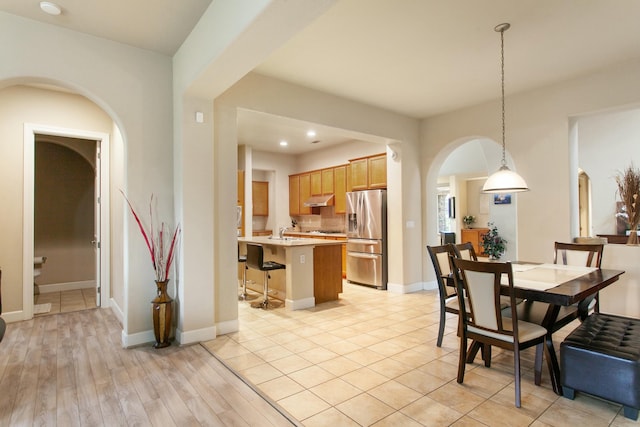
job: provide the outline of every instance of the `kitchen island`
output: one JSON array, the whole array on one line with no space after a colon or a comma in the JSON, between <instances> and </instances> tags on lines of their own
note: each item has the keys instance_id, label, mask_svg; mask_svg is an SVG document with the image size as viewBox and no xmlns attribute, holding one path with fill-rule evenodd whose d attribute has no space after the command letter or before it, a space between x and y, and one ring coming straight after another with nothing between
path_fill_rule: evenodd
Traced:
<instances>
[{"instance_id":1,"label":"kitchen island","mask_svg":"<svg viewBox=\"0 0 640 427\"><path fill-rule=\"evenodd\" d=\"M262 236L238 238L240 253L246 254L246 243L261 244L264 248L264 255L265 261L270 260L286 265L286 270L277 270L270 272L271 278L269 282L270 296L284 300L286 309L293 310L309 308L323 302L337 300L342 291L341 242L332 240L286 237L282 239ZM257 292L262 291L264 272L253 269L247 269L247 287Z\"/></svg>"}]
</instances>

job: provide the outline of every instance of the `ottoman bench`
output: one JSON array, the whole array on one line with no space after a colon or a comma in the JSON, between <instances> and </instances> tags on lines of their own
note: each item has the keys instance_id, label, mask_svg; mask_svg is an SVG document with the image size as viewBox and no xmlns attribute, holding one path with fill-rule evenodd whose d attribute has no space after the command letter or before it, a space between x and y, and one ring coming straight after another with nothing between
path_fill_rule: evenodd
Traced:
<instances>
[{"instance_id":1,"label":"ottoman bench","mask_svg":"<svg viewBox=\"0 0 640 427\"><path fill-rule=\"evenodd\" d=\"M561 379L563 395L572 400L576 391L584 392L623 405L625 418L637 420L640 407L640 320L618 316L595 313L590 316L565 339L560 345Z\"/></svg>"}]
</instances>

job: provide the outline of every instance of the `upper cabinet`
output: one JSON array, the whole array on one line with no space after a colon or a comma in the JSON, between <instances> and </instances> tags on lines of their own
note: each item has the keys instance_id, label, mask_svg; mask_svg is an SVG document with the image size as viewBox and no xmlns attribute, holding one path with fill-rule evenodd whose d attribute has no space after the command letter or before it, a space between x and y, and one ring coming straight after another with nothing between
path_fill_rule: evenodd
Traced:
<instances>
[{"instance_id":1,"label":"upper cabinet","mask_svg":"<svg viewBox=\"0 0 640 427\"><path fill-rule=\"evenodd\" d=\"M311 195L315 196L322 195L322 174L320 170L310 172L310 177Z\"/></svg>"},{"instance_id":2,"label":"upper cabinet","mask_svg":"<svg viewBox=\"0 0 640 427\"><path fill-rule=\"evenodd\" d=\"M372 189L387 188L387 169L386 154L381 154L376 156L370 157L368 159L368 188Z\"/></svg>"},{"instance_id":3,"label":"upper cabinet","mask_svg":"<svg viewBox=\"0 0 640 427\"><path fill-rule=\"evenodd\" d=\"M263 181L252 181L252 193L253 215L256 216L269 216L269 182Z\"/></svg>"},{"instance_id":4,"label":"upper cabinet","mask_svg":"<svg viewBox=\"0 0 640 427\"><path fill-rule=\"evenodd\" d=\"M350 187L352 191L387 188L386 153L350 160L350 175L351 183Z\"/></svg>"},{"instance_id":5,"label":"upper cabinet","mask_svg":"<svg viewBox=\"0 0 640 427\"><path fill-rule=\"evenodd\" d=\"M306 215L311 214L311 207L304 206L305 201L310 198L311 194L311 173L300 174L299 203L299 215Z\"/></svg>"},{"instance_id":6,"label":"upper cabinet","mask_svg":"<svg viewBox=\"0 0 640 427\"><path fill-rule=\"evenodd\" d=\"M334 168L328 168L321 171L322 182L321 186L323 195L334 194Z\"/></svg>"},{"instance_id":7,"label":"upper cabinet","mask_svg":"<svg viewBox=\"0 0 640 427\"><path fill-rule=\"evenodd\" d=\"M333 170L334 194L335 212L337 214L342 214L346 213L346 202L347 180L347 173L348 165L343 165L334 167Z\"/></svg>"},{"instance_id":8,"label":"upper cabinet","mask_svg":"<svg viewBox=\"0 0 640 427\"><path fill-rule=\"evenodd\" d=\"M300 175L290 175L289 178L289 212L290 216L299 215L300 213Z\"/></svg>"}]
</instances>

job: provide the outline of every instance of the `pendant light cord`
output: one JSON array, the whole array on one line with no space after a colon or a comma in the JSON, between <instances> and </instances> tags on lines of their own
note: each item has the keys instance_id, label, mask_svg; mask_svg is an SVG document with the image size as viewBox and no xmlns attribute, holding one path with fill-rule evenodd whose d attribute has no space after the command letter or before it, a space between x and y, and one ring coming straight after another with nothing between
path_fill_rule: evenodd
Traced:
<instances>
[{"instance_id":1,"label":"pendant light cord","mask_svg":"<svg viewBox=\"0 0 640 427\"><path fill-rule=\"evenodd\" d=\"M504 32L511 26L508 24L500 24L494 29L500 32L501 36L501 87L502 109L501 113L502 115L502 160L501 165L506 167L506 160L505 147L506 143L505 132L505 107L504 70Z\"/></svg>"}]
</instances>

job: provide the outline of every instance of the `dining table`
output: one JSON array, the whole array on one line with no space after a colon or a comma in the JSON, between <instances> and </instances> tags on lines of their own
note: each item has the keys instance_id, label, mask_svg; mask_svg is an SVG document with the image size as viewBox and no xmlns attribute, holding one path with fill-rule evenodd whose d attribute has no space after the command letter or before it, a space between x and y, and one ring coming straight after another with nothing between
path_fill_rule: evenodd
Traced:
<instances>
[{"instance_id":1,"label":"dining table","mask_svg":"<svg viewBox=\"0 0 640 427\"><path fill-rule=\"evenodd\" d=\"M546 303L546 312L540 318L540 323L547 331L544 344L544 353L552 387L556 394L562 395L562 389L560 381L560 368L553 342L554 325L562 308L574 305L614 283L624 274L624 270L604 269L569 265L520 262L513 262L512 266L515 297L525 301L520 304L531 303ZM507 278L503 278L502 295L509 295L509 289ZM472 361L478 349L478 343L472 343L469 355Z\"/></svg>"}]
</instances>

